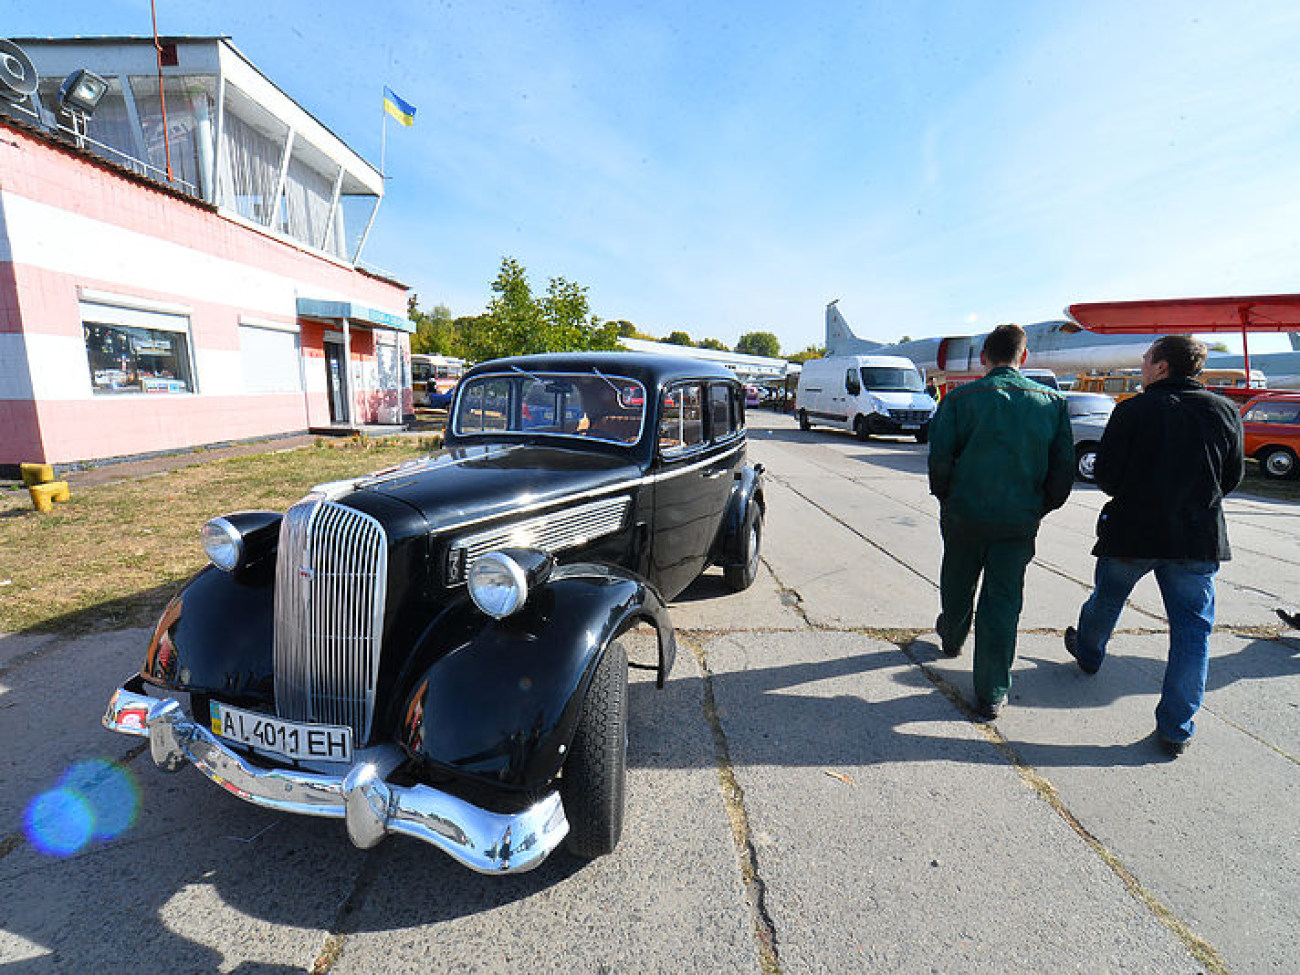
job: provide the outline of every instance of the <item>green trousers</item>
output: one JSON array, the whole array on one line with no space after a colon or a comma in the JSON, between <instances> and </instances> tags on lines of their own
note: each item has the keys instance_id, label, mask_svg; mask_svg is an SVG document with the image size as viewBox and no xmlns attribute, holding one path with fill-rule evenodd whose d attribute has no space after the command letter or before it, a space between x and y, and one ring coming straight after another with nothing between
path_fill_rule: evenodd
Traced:
<instances>
[{"instance_id":1,"label":"green trousers","mask_svg":"<svg viewBox=\"0 0 1300 975\"><path fill-rule=\"evenodd\" d=\"M942 624L939 636L945 648L960 648L966 641L974 617L975 640L973 676L974 692L981 702L994 703L1002 701L1010 690L1018 624L1023 602L1023 588L1026 569L1035 554L1035 536L987 530L977 525L955 525L941 518L944 549L940 578ZM982 576L977 607L974 594Z\"/></svg>"}]
</instances>

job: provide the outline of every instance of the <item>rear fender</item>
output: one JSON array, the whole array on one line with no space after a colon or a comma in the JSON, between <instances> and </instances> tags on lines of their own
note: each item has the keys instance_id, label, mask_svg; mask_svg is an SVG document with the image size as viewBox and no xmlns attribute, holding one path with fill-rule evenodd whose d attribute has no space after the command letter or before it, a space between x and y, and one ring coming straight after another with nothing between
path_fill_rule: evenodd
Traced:
<instances>
[{"instance_id":1,"label":"rear fender","mask_svg":"<svg viewBox=\"0 0 1300 975\"><path fill-rule=\"evenodd\" d=\"M440 616L427 630L414 659L431 662L410 681L397 729L397 739L411 754L440 769L496 787L519 790L540 789L554 778L564 762L593 674L609 643L641 621L651 624L658 632L658 686L662 687L675 657L675 637L663 600L645 580L618 568L584 563L557 567L518 613L498 621L485 616L465 598Z\"/></svg>"},{"instance_id":2,"label":"rear fender","mask_svg":"<svg viewBox=\"0 0 1300 975\"><path fill-rule=\"evenodd\" d=\"M745 533L751 503L756 503L762 511L766 508L763 490L763 465L745 466L736 476L727 503L726 509L710 555L710 562L715 565L739 565L745 561Z\"/></svg>"}]
</instances>

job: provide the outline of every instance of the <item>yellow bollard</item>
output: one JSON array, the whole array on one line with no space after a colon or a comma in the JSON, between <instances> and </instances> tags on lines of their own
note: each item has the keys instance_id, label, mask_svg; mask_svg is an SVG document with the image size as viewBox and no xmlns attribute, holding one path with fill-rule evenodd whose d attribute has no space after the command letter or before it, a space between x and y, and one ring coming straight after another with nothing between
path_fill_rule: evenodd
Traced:
<instances>
[{"instance_id":1,"label":"yellow bollard","mask_svg":"<svg viewBox=\"0 0 1300 975\"><path fill-rule=\"evenodd\" d=\"M20 467L24 486L30 487L51 482L53 478L53 470L52 465L39 463L22 463Z\"/></svg>"},{"instance_id":2,"label":"yellow bollard","mask_svg":"<svg viewBox=\"0 0 1300 975\"><path fill-rule=\"evenodd\" d=\"M50 481L48 482L29 486L29 492L35 509L40 512L47 513L51 511L53 502L66 502L71 498L67 481Z\"/></svg>"}]
</instances>

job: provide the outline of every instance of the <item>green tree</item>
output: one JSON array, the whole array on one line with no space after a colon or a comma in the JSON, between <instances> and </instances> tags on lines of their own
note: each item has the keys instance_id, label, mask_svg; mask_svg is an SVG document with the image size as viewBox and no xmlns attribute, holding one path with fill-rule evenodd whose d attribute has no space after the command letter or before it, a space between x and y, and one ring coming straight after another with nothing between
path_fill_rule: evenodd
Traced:
<instances>
[{"instance_id":1,"label":"green tree","mask_svg":"<svg viewBox=\"0 0 1300 975\"><path fill-rule=\"evenodd\" d=\"M665 337L662 341L666 343L689 347L693 347L695 343L686 331L676 330Z\"/></svg>"},{"instance_id":2,"label":"green tree","mask_svg":"<svg viewBox=\"0 0 1300 975\"><path fill-rule=\"evenodd\" d=\"M432 311L426 313L418 308L417 300L418 296L412 295L408 303L408 316L416 325L416 330L411 339L411 353L433 354L455 356L457 352L458 337L450 309L444 305L436 305Z\"/></svg>"},{"instance_id":3,"label":"green tree","mask_svg":"<svg viewBox=\"0 0 1300 975\"><path fill-rule=\"evenodd\" d=\"M787 358L790 362L802 363L812 359L823 358L827 355L825 346L811 345L803 350Z\"/></svg>"},{"instance_id":4,"label":"green tree","mask_svg":"<svg viewBox=\"0 0 1300 975\"><path fill-rule=\"evenodd\" d=\"M780 356L780 344L776 335L770 332L754 331L741 336L734 350L738 353L776 358Z\"/></svg>"},{"instance_id":5,"label":"green tree","mask_svg":"<svg viewBox=\"0 0 1300 975\"><path fill-rule=\"evenodd\" d=\"M700 340L697 344L697 348L719 351L731 351L726 345L719 340L714 338L707 338Z\"/></svg>"},{"instance_id":6,"label":"green tree","mask_svg":"<svg viewBox=\"0 0 1300 975\"><path fill-rule=\"evenodd\" d=\"M475 361L512 355L553 352L613 349L617 347L618 328L615 322L603 323L590 313L587 288L560 277L550 279L546 294L540 299L534 297L523 265L514 258L506 257L492 286L493 296L484 315L478 316L461 334L465 358Z\"/></svg>"}]
</instances>

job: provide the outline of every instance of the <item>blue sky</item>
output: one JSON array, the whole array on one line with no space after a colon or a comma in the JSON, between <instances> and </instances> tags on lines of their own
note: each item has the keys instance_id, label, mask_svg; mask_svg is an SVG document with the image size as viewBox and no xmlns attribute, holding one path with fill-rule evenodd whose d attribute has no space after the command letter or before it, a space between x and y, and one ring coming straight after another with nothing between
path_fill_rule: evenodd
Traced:
<instances>
[{"instance_id":1,"label":"blue sky","mask_svg":"<svg viewBox=\"0 0 1300 975\"><path fill-rule=\"evenodd\" d=\"M789 354L824 339L824 304L835 298L857 334L882 340L984 331L998 322L1049 320L1075 301L1300 292L1300 4L1292 2L1023 2L992 0L841 3L695 2L444 3L229 0L219 4L156 0L162 34L227 35L269 77L369 160L379 164L384 85L418 108L414 129L388 123L385 167L391 181L364 257L412 287L424 308L445 303L457 315L482 311L503 256L519 259L538 293L554 275L585 285L597 316L629 320L654 336L676 329L733 344L745 331L773 331ZM9 36L149 35L148 0L9 0L3 24ZM1251 350L1284 348L1283 338L1260 336Z\"/></svg>"}]
</instances>

